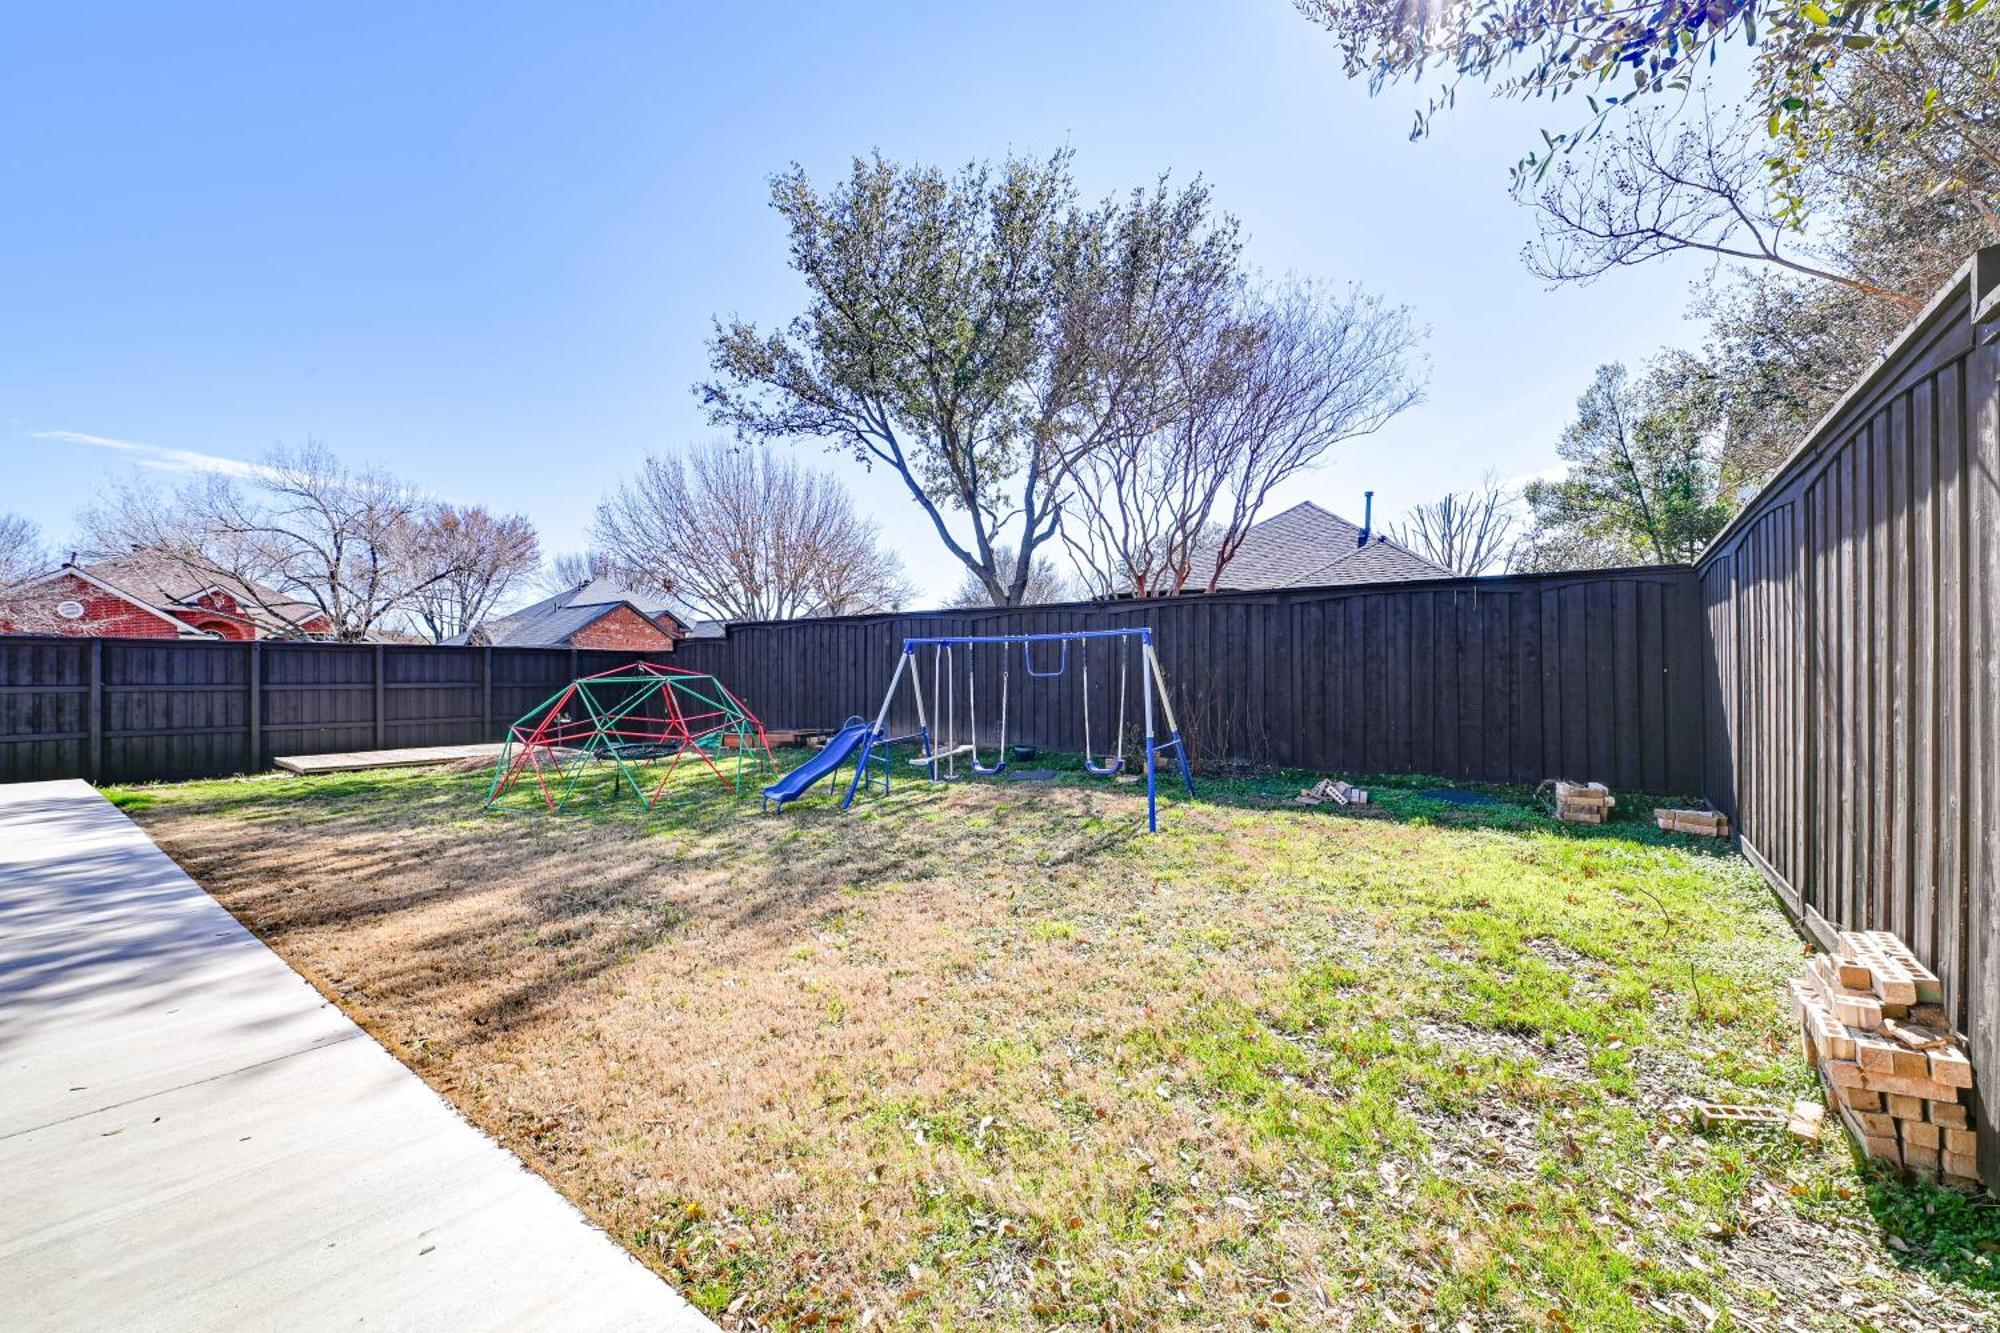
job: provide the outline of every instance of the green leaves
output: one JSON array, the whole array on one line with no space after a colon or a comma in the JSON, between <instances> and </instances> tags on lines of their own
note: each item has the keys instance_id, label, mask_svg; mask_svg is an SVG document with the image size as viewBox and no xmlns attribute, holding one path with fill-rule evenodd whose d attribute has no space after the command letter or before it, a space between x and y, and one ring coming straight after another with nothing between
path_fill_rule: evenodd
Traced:
<instances>
[{"instance_id":1,"label":"green leaves","mask_svg":"<svg viewBox=\"0 0 2000 1333\"><path fill-rule=\"evenodd\" d=\"M1067 149L1048 156L969 165L957 171L858 157L846 179L821 191L796 166L771 181L771 204L788 226L791 262L807 288L806 307L779 332L766 335L747 325L719 326L709 348L714 377L695 388L713 421L751 439L814 437L900 475L947 549L986 587L1015 603L1025 594L1037 547L1055 537L1067 475L1108 430L1129 428L1134 403L1147 400L1149 380L1166 374L1173 336L1192 311L1238 281L1239 244L1233 219L1215 214L1206 185L1155 185L1089 206L1078 200ZM1019 552L1012 580L999 569L998 553L1007 544Z\"/></svg>"},{"instance_id":2,"label":"green leaves","mask_svg":"<svg viewBox=\"0 0 2000 1333\"><path fill-rule=\"evenodd\" d=\"M1570 562L1602 565L1691 562L1727 520L1734 507L1722 484L1719 454L1722 406L1718 387L1702 364L1684 355L1665 358L1635 383L1622 363L1600 365L1557 449L1570 468L1562 480L1531 483L1524 495L1537 525L1530 544Z\"/></svg>"}]
</instances>

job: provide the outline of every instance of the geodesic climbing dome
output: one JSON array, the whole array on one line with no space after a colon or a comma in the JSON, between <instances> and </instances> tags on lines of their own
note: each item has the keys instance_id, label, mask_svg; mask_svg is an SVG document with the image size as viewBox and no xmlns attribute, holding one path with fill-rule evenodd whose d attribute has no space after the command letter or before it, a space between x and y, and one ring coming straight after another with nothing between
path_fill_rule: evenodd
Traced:
<instances>
[{"instance_id":1,"label":"geodesic climbing dome","mask_svg":"<svg viewBox=\"0 0 2000 1333\"><path fill-rule=\"evenodd\" d=\"M550 811L563 810L587 774L605 763L614 766L614 787L627 788L649 810L658 802L680 764L691 756L706 766L727 789L735 792L746 757L766 769L773 767L762 722L713 675L643 661L577 679L514 723L503 745L486 802L490 806L529 777ZM725 749L734 747L734 779L716 761Z\"/></svg>"}]
</instances>

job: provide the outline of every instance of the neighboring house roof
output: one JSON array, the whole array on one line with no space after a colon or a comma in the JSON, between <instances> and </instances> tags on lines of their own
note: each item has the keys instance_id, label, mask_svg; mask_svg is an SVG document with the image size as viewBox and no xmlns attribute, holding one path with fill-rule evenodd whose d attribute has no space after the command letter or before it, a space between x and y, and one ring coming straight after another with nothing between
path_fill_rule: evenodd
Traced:
<instances>
[{"instance_id":1,"label":"neighboring house roof","mask_svg":"<svg viewBox=\"0 0 2000 1333\"><path fill-rule=\"evenodd\" d=\"M137 551L84 565L71 559L57 568L14 585L15 593L64 577L74 577L176 626L183 637L214 637L192 621L221 619L252 627L266 635L297 633L316 619L324 625L324 614L314 605L289 599L269 588L233 579L218 579L194 573L169 557L153 551ZM227 605L217 604L214 593L227 599Z\"/></svg>"},{"instance_id":2,"label":"neighboring house roof","mask_svg":"<svg viewBox=\"0 0 2000 1333\"><path fill-rule=\"evenodd\" d=\"M1304 502L1251 526L1234 556L1223 567L1217 589L1239 591L1428 579L1452 577L1453 571L1412 551L1380 533L1371 533L1363 546L1361 527L1312 503ZM1204 589L1215 566L1217 551L1212 546L1195 552L1187 587L1191 592Z\"/></svg>"},{"instance_id":3,"label":"neighboring house roof","mask_svg":"<svg viewBox=\"0 0 2000 1333\"><path fill-rule=\"evenodd\" d=\"M677 623L686 628L696 617L682 602L668 595L644 592L624 586L608 578L597 578L569 592L565 604L570 606L607 605L623 602L632 605L650 618L665 614L672 616Z\"/></svg>"},{"instance_id":4,"label":"neighboring house roof","mask_svg":"<svg viewBox=\"0 0 2000 1333\"><path fill-rule=\"evenodd\" d=\"M563 591L506 616L491 620L472 632L445 640L450 644L485 643L495 646L564 646L576 634L621 606L628 607L655 624L665 617L672 621L674 628L662 627L665 632L683 638L694 618L676 599L625 588L610 580L599 578Z\"/></svg>"},{"instance_id":5,"label":"neighboring house roof","mask_svg":"<svg viewBox=\"0 0 2000 1333\"><path fill-rule=\"evenodd\" d=\"M198 600L205 594L217 591L227 596L241 612L236 618L250 621L267 634L299 633L306 624L325 617L317 605L289 598L270 588L240 580L214 577L192 571L171 557L151 550L131 552L92 563L86 567L66 565L66 569L79 569L91 578L145 604L172 612L179 606L205 614L227 614L214 607L201 605Z\"/></svg>"}]
</instances>

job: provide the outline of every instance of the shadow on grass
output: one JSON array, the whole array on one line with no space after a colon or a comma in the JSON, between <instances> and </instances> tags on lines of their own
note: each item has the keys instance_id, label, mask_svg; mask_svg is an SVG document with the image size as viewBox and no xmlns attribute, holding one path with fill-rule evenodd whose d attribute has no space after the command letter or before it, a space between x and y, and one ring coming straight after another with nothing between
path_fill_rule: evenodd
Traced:
<instances>
[{"instance_id":1,"label":"shadow on grass","mask_svg":"<svg viewBox=\"0 0 2000 1333\"><path fill-rule=\"evenodd\" d=\"M532 790L486 807L489 771L400 770L307 777L269 776L115 791L115 801L159 827L171 850L247 924L270 939L346 928L403 932L393 961L372 968L367 985L386 988L449 1020L461 1042L534 1021L560 1003L563 993L672 936L696 932L733 951L795 937L839 895L943 875L975 850L979 837L939 786L898 764L891 793L839 809L844 783L828 780L781 814L763 815L757 794L769 776L747 768L733 793L704 766L682 764L653 808L644 809L611 764L594 765L561 812L551 812ZM1340 819L1594 839L1615 838L1726 856L1728 843L1660 832L1650 819L1651 800L1630 794L1603 827L1559 824L1526 787L1459 783L1492 803L1465 806L1423 794L1448 784L1428 775L1365 776L1369 807L1298 807L1289 800L1321 775L1284 771L1198 777L1193 802L1173 779L1159 784L1162 832L1196 810L1249 811L1282 820ZM1128 853L1145 838L1143 786L1087 774L1079 756L1045 753L1034 762L1057 775L1047 786L961 777L1006 792L1005 805L980 812L1010 839L1040 842L1032 862L1046 871ZM216 838L195 825L177 842L178 821L207 817L270 826L258 839ZM444 926L457 902L489 898L472 924ZM1097 797L1081 815L1074 800L1048 800L1048 786ZM650 792L666 765L640 764L638 778ZM802 750L778 755L778 772L808 757Z\"/></svg>"},{"instance_id":2,"label":"shadow on grass","mask_svg":"<svg viewBox=\"0 0 2000 1333\"><path fill-rule=\"evenodd\" d=\"M1988 1197L1972 1197L1938 1185L1901 1179L1887 1167L1858 1158L1857 1162L1868 1177L1865 1187L1869 1211L1882 1230L1897 1261L1982 1291L2000 1292L2000 1202Z\"/></svg>"}]
</instances>

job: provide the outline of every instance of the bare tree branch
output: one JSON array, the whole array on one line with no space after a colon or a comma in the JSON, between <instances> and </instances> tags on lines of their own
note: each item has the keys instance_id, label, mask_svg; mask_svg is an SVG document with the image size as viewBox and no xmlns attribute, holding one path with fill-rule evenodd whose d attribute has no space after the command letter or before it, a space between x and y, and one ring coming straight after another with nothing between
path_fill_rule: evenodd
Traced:
<instances>
[{"instance_id":1,"label":"bare tree branch","mask_svg":"<svg viewBox=\"0 0 2000 1333\"><path fill-rule=\"evenodd\" d=\"M1539 240L1524 252L1530 270L1550 281L1587 281L1615 268L1638 265L1674 252L1694 251L1726 259L1765 264L1846 287L1911 308L1921 300L1879 280L1806 260L1785 249L1787 228L1776 219L1768 170L1757 150L1754 129L1739 118L1715 115L1705 96L1692 100L1687 115L1658 110L1635 113L1618 133L1599 140L1584 160L1565 160L1548 185L1531 198L1538 214Z\"/></svg>"},{"instance_id":2,"label":"bare tree branch","mask_svg":"<svg viewBox=\"0 0 2000 1333\"><path fill-rule=\"evenodd\" d=\"M424 504L413 488L379 470L350 471L326 446L310 439L300 449L275 451L243 482L210 475L169 495L141 486L121 486L83 516L83 527L95 550L104 556L144 549L205 581L224 582L271 620L302 636L313 618L302 606L324 615L333 638L359 641L390 617L411 610L416 597L454 572L434 565L420 571L410 558L412 537Z\"/></svg>"},{"instance_id":3,"label":"bare tree branch","mask_svg":"<svg viewBox=\"0 0 2000 1333\"><path fill-rule=\"evenodd\" d=\"M1521 518L1517 507L1521 496L1489 474L1478 487L1461 494L1453 493L1410 509L1403 523L1390 528L1394 540L1460 575L1477 576L1510 566Z\"/></svg>"},{"instance_id":4,"label":"bare tree branch","mask_svg":"<svg viewBox=\"0 0 2000 1333\"><path fill-rule=\"evenodd\" d=\"M858 516L848 492L833 478L765 448L748 449L712 442L675 455L648 457L638 476L612 493L599 508L593 536L611 570L682 598L699 612L720 620L762 620L892 609L912 595L896 558L876 545L876 525Z\"/></svg>"},{"instance_id":5,"label":"bare tree branch","mask_svg":"<svg viewBox=\"0 0 2000 1333\"><path fill-rule=\"evenodd\" d=\"M411 614L435 643L478 629L509 593L540 565L539 543L533 525L522 515L495 516L482 508L436 504L427 508L414 523L409 536L408 575L419 590L411 598Z\"/></svg>"},{"instance_id":6,"label":"bare tree branch","mask_svg":"<svg viewBox=\"0 0 2000 1333\"><path fill-rule=\"evenodd\" d=\"M1333 299L1306 283L1296 282L1279 289L1233 293L1229 305L1191 313L1177 324L1169 386L1121 435L1112 436L1077 463L1063 536L1093 592L1167 596L1196 586L1213 591L1274 489L1346 440L1372 432L1422 397L1416 350L1423 335L1406 314L1357 289Z\"/></svg>"}]
</instances>

